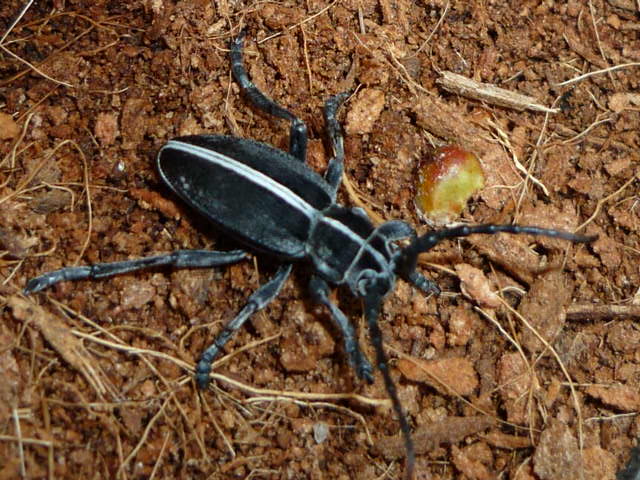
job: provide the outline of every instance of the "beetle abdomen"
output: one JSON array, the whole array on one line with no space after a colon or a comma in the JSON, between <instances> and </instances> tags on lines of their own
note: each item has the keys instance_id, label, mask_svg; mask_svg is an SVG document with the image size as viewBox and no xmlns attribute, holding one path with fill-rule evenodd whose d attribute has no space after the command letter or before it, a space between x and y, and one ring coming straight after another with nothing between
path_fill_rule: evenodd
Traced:
<instances>
[{"instance_id":1,"label":"beetle abdomen","mask_svg":"<svg viewBox=\"0 0 640 480\"><path fill-rule=\"evenodd\" d=\"M331 204L330 194L323 179L293 158L265 144L221 136L192 136L171 140L160 151L157 158L159 172L163 179L184 201L238 240L252 247L284 258L299 259L305 256L305 248L311 228L319 214L316 205ZM310 186L312 193L305 192L304 197L295 192L293 188L303 190ZM301 165L304 169L291 168L290 161ZM277 176L286 174L286 168L289 173L281 181ZM277 159L274 151L280 154Z\"/></svg>"}]
</instances>

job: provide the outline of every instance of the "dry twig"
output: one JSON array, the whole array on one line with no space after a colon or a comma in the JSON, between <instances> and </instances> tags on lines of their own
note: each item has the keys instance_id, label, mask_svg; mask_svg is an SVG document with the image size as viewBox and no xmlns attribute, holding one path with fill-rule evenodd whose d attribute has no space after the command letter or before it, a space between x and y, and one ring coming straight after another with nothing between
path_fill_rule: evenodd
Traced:
<instances>
[{"instance_id":1,"label":"dry twig","mask_svg":"<svg viewBox=\"0 0 640 480\"><path fill-rule=\"evenodd\" d=\"M547 107L538 103L535 98L498 87L491 84L477 82L469 78L447 71L443 71L440 78L435 81L446 90L465 97L485 102L489 104L514 109L518 111L530 110L535 111L551 113L558 113L560 109Z\"/></svg>"},{"instance_id":2,"label":"dry twig","mask_svg":"<svg viewBox=\"0 0 640 480\"><path fill-rule=\"evenodd\" d=\"M605 321L625 319L640 320L640 305L633 304L625 305L605 305L583 304L574 304L569 306L566 314L567 320L578 321Z\"/></svg>"},{"instance_id":3,"label":"dry twig","mask_svg":"<svg viewBox=\"0 0 640 480\"><path fill-rule=\"evenodd\" d=\"M565 81L556 84L553 86L565 86L574 83L579 82L591 76L598 75L604 73L608 73L617 70L630 67L636 66L640 66L640 62L631 62L629 63L621 64L595 71L586 73Z\"/></svg>"}]
</instances>

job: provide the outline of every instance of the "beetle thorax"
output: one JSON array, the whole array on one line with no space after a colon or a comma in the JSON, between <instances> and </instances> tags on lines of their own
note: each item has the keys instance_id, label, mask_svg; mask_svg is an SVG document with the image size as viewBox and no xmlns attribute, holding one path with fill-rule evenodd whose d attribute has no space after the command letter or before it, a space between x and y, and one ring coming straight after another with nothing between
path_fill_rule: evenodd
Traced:
<instances>
[{"instance_id":1,"label":"beetle thorax","mask_svg":"<svg viewBox=\"0 0 640 480\"><path fill-rule=\"evenodd\" d=\"M310 236L308 254L317 272L327 281L337 285L347 284L355 295L362 296L364 286L374 280L388 282L390 289L396 279L392 267L392 256L387 239L380 235L364 212L357 208L347 208L340 206L331 206L317 219Z\"/></svg>"}]
</instances>

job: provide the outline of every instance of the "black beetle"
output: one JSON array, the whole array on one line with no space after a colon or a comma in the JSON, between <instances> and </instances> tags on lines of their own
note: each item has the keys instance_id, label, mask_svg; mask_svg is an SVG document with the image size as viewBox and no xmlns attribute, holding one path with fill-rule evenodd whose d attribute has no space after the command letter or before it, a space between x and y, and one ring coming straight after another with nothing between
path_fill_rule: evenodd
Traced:
<instances>
[{"instance_id":1,"label":"black beetle","mask_svg":"<svg viewBox=\"0 0 640 480\"><path fill-rule=\"evenodd\" d=\"M394 287L397 275L426 293L439 292L438 287L416 271L417 255L430 249L442 240L479 233L491 234L503 232L549 236L576 242L589 242L594 238L560 231L517 225L488 225L462 226L430 232L419 237L410 225L402 221L390 221L375 227L364 211L336 204L336 193L342 179L344 152L342 135L336 117L336 111L349 94L340 94L330 98L325 105L326 128L334 153L323 178L306 166L307 130L302 121L264 95L249 79L242 62L243 32L230 43L233 76L254 106L270 114L291 121L289 153L256 141L221 135L198 135L175 138L162 147L157 157L157 166L163 181L186 203L248 248L277 258L283 263L273 278L251 295L246 306L224 328L212 344L203 353L196 367L196 381L200 388L207 388L211 363L235 331L254 313L263 308L275 298L291 272L293 262L308 262L315 272L310 281L310 290L314 299L328 308L343 337L345 352L358 377L373 383L373 368L361 350L353 327L347 318L329 299L329 285L346 285L354 295L364 300L364 311L378 366L399 421L407 452L406 477L413 477L415 457L408 420L404 413L391 377L378 323L379 312L384 298ZM239 261L248 255L244 250L225 252L197 250L180 250L169 254L135 260L65 268L47 273L29 281L24 291L28 295L65 280L96 279L158 266L189 267L214 267ZM407 237L411 241L405 248L394 243Z\"/></svg>"}]
</instances>

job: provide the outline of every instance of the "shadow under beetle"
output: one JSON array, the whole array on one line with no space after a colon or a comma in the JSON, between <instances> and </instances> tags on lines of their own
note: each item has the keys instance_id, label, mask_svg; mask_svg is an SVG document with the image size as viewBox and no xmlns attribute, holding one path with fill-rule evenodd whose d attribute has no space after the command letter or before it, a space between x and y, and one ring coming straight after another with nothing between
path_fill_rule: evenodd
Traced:
<instances>
[{"instance_id":1,"label":"shadow under beetle","mask_svg":"<svg viewBox=\"0 0 640 480\"><path fill-rule=\"evenodd\" d=\"M197 135L174 138L162 147L157 157L157 165L161 178L182 200L222 230L250 249L275 257L282 262L275 275L250 296L246 306L227 325L202 355L196 367L195 378L200 389L208 386L212 362L229 339L252 314L268 305L277 295L291 272L293 263L304 261L311 265L314 272L309 285L313 299L327 307L343 338L345 352L358 377L372 383L374 369L360 348L353 325L329 299L329 285L347 285L353 295L363 298L364 312L376 356L376 364L382 375L403 435L407 457L406 477L413 478L415 455L409 425L390 375L378 320L383 299L394 287L397 276L426 293L440 292L435 284L416 271L418 255L445 239L480 233L491 234L499 232L539 235L586 243L594 238L560 231L517 225L490 225L462 226L430 232L419 237L410 225L402 221L389 221L376 228L362 209L336 205L336 193L341 182L344 156L343 139L336 115L337 109L349 95L345 93L331 97L326 103L324 111L327 132L334 154L323 177L306 166L307 129L302 121L267 97L250 81L242 61L243 32L231 44L231 65L234 78L253 105L267 113L291 121L289 153L253 140L221 135ZM225 252L202 250L180 250L168 254L134 260L65 268L47 273L29 281L24 291L28 295L65 280L94 279L160 266L187 268L215 267L236 262L248 257L244 249ZM409 238L411 243L403 248L394 242Z\"/></svg>"}]
</instances>

